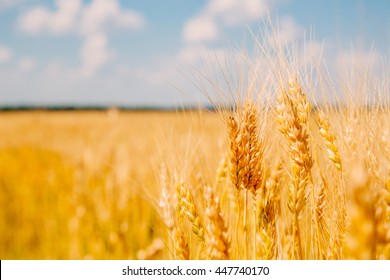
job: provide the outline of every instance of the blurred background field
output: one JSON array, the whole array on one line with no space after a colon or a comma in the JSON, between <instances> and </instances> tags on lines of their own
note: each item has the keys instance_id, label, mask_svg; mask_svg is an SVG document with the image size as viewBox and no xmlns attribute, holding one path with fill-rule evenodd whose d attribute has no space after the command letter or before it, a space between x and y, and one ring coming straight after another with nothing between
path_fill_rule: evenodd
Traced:
<instances>
[{"instance_id":1,"label":"blurred background field","mask_svg":"<svg viewBox=\"0 0 390 280\"><path fill-rule=\"evenodd\" d=\"M99 112L15 112L1 113L0 122L0 180L0 259L135 259L139 250L148 246L155 238L164 236L165 232L155 206L159 192L156 172L163 156L169 154L174 145L176 151L188 151L188 145L192 146L197 145L197 160L207 159L211 165L217 166L218 157L207 157L201 156L211 152L217 153L221 142L217 139L221 132L221 126L216 115L212 113L144 112L122 112L111 110Z\"/></svg>"}]
</instances>

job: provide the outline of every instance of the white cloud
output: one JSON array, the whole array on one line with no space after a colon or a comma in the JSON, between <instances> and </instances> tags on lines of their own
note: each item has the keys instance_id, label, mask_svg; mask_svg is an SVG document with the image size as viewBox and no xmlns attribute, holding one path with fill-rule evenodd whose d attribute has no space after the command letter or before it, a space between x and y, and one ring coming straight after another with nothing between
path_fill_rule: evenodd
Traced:
<instances>
[{"instance_id":1,"label":"white cloud","mask_svg":"<svg viewBox=\"0 0 390 280\"><path fill-rule=\"evenodd\" d=\"M188 43L211 42L216 40L220 31L223 26L232 26L246 23L263 18L266 14L268 9L267 0L209 0L203 10L197 15L186 22L183 29L183 40Z\"/></svg>"},{"instance_id":2,"label":"white cloud","mask_svg":"<svg viewBox=\"0 0 390 280\"><path fill-rule=\"evenodd\" d=\"M55 33L62 33L67 32L74 27L76 18L80 10L81 6L81 0L57 0L58 9L57 13L52 15L50 21L51 31Z\"/></svg>"},{"instance_id":3,"label":"white cloud","mask_svg":"<svg viewBox=\"0 0 390 280\"><path fill-rule=\"evenodd\" d=\"M43 30L47 24L48 18L50 17L50 13L43 7L35 7L26 14L21 18L19 19L18 24L19 28L24 31L28 33L35 33L39 32Z\"/></svg>"},{"instance_id":4,"label":"white cloud","mask_svg":"<svg viewBox=\"0 0 390 280\"><path fill-rule=\"evenodd\" d=\"M74 28L76 24L76 20L81 8L81 0L56 0L57 11L53 12L42 6L35 7L20 18L18 24L20 29L28 33L49 32L56 34L60 34L65 33L70 31Z\"/></svg>"},{"instance_id":5,"label":"white cloud","mask_svg":"<svg viewBox=\"0 0 390 280\"><path fill-rule=\"evenodd\" d=\"M218 32L218 27L216 23L212 17L204 16L200 16L191 19L186 23L183 30L183 34L184 40L188 43L208 42L213 41L217 39L219 31Z\"/></svg>"},{"instance_id":6,"label":"white cloud","mask_svg":"<svg viewBox=\"0 0 390 280\"><path fill-rule=\"evenodd\" d=\"M285 16L279 20L278 26L278 30L273 34L272 35L273 39L275 39L277 44L284 45L288 44L294 41L295 40L302 38L304 35L304 28L297 23L294 19L294 18L287 16Z\"/></svg>"},{"instance_id":7,"label":"white cloud","mask_svg":"<svg viewBox=\"0 0 390 280\"><path fill-rule=\"evenodd\" d=\"M19 18L18 22L18 26L22 31L33 34L42 33L48 33L53 35L72 34L77 34L85 39L80 51L81 65L77 72L77 77L89 77L93 75L102 67L113 58L112 52L107 49L108 44L108 40L105 33L108 27L116 27L130 29L138 29L143 27L145 23L144 17L137 12L130 9L123 9L120 5L119 0L93 0L86 4L81 0L56 0L54 11L44 6L37 6L28 11Z\"/></svg>"},{"instance_id":8,"label":"white cloud","mask_svg":"<svg viewBox=\"0 0 390 280\"><path fill-rule=\"evenodd\" d=\"M9 61L12 57L12 51L8 48L4 46L1 46L0 44L0 64L3 63L5 63Z\"/></svg>"},{"instance_id":9,"label":"white cloud","mask_svg":"<svg viewBox=\"0 0 390 280\"><path fill-rule=\"evenodd\" d=\"M123 11L120 13L115 17L115 24L121 27L126 27L131 29L135 29L143 27L145 25L145 21L142 15L137 12L130 10L126 11Z\"/></svg>"},{"instance_id":10,"label":"white cloud","mask_svg":"<svg viewBox=\"0 0 390 280\"><path fill-rule=\"evenodd\" d=\"M84 8L81 18L81 31L84 33L90 33L98 31L108 24L111 23L119 27L134 29L141 28L144 24L144 18L138 13L134 11L130 10L122 11L117 0L95 0L88 6Z\"/></svg>"},{"instance_id":11,"label":"white cloud","mask_svg":"<svg viewBox=\"0 0 390 280\"><path fill-rule=\"evenodd\" d=\"M43 6L38 6L32 9L20 17L18 21L18 25L21 30L28 33L36 33L49 32L53 34L76 33L81 33L85 35L103 31L109 24L119 27L133 29L141 28L146 23L142 15L132 10L122 10L119 4L118 0L93 0L90 4L86 5L80 0L56 0L56 9L53 11Z\"/></svg>"},{"instance_id":12,"label":"white cloud","mask_svg":"<svg viewBox=\"0 0 390 280\"><path fill-rule=\"evenodd\" d=\"M206 7L205 13L221 19L224 24L229 25L237 25L242 23L246 23L255 20L257 20L265 16L267 12L267 2L264 0L211 0Z\"/></svg>"},{"instance_id":13,"label":"white cloud","mask_svg":"<svg viewBox=\"0 0 390 280\"><path fill-rule=\"evenodd\" d=\"M34 69L36 63L35 59L34 59L30 57L25 57L21 59L18 64L18 69L22 71L23 72L29 72Z\"/></svg>"},{"instance_id":14,"label":"white cloud","mask_svg":"<svg viewBox=\"0 0 390 280\"><path fill-rule=\"evenodd\" d=\"M81 52L82 65L79 71L79 76L86 78L91 76L96 73L99 69L113 58L113 54L107 48L107 37L102 33L96 33L88 36L85 42L82 47Z\"/></svg>"}]
</instances>

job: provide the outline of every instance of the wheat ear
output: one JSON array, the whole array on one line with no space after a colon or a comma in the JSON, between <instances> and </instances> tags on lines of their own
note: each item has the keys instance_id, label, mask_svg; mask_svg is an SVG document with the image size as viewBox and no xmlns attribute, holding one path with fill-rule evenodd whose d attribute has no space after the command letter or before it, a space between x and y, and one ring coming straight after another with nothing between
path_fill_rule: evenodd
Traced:
<instances>
[{"instance_id":1,"label":"wheat ear","mask_svg":"<svg viewBox=\"0 0 390 280\"><path fill-rule=\"evenodd\" d=\"M336 141L336 137L332 130L330 126L330 124L325 115L322 111L320 111L318 117L320 132L325 141L326 148L326 153L329 158L334 164L335 168L342 172L342 165L340 155L337 147L335 143Z\"/></svg>"},{"instance_id":2,"label":"wheat ear","mask_svg":"<svg viewBox=\"0 0 390 280\"><path fill-rule=\"evenodd\" d=\"M277 233L277 220L279 216L280 212L280 181L283 168L282 160L277 165L272 171L265 184L264 192L262 192L262 196L260 198L260 207L259 220L260 234L262 243L262 247L261 254L262 259L268 259L270 260L278 258L277 241L278 240Z\"/></svg>"},{"instance_id":3,"label":"wheat ear","mask_svg":"<svg viewBox=\"0 0 390 280\"><path fill-rule=\"evenodd\" d=\"M175 219L174 212L174 208L172 205L172 201L170 192L168 191L169 187L169 181L167 173L165 166L164 165L161 174L161 185L162 183L161 194L159 204L161 211L163 220L168 230L171 235L174 249L174 257L177 259L188 260L190 255L189 252L189 248L187 240L184 234L177 223Z\"/></svg>"},{"instance_id":4,"label":"wheat ear","mask_svg":"<svg viewBox=\"0 0 390 280\"><path fill-rule=\"evenodd\" d=\"M211 187L208 186L205 188L204 195L206 207L205 211L207 219L206 222L206 230L205 241L207 257L210 259L221 260L225 260L229 259L229 246L227 234L227 230L223 219L219 203L219 199L215 196L214 191Z\"/></svg>"},{"instance_id":5,"label":"wheat ear","mask_svg":"<svg viewBox=\"0 0 390 280\"><path fill-rule=\"evenodd\" d=\"M244 106L240 121L241 125L240 133L241 139L240 147L242 150L242 166L243 166L241 174L242 180L242 187L244 190L244 218L243 222L245 246L245 258L248 259L248 224L247 220L248 214L248 192L251 192L252 196L253 211L254 213L253 217L256 219L256 198L257 192L263 184L263 165L262 167L263 159L263 143L259 137L258 124L259 124L258 117L258 113L255 103L254 105L249 99ZM253 242L254 258L256 255L256 221L253 224Z\"/></svg>"},{"instance_id":6,"label":"wheat ear","mask_svg":"<svg viewBox=\"0 0 390 280\"><path fill-rule=\"evenodd\" d=\"M204 229L202 220L198 212L194 199L192 195L184 183L180 183L177 188L178 200L178 204L179 214L186 217L192 226L192 230L200 241L204 242Z\"/></svg>"},{"instance_id":7,"label":"wheat ear","mask_svg":"<svg viewBox=\"0 0 390 280\"><path fill-rule=\"evenodd\" d=\"M289 201L288 206L293 215L292 232L294 237L293 248L295 258L302 259L302 247L300 233L300 224L301 212L306 202L306 190L307 186L311 180L311 170L313 163L310 152L309 141L309 135L307 131L307 123L310 106L296 78L292 78L289 82L289 92L282 91L278 98L279 103L277 107L279 129L287 140L292 172L292 183L289 188Z\"/></svg>"},{"instance_id":8,"label":"wheat ear","mask_svg":"<svg viewBox=\"0 0 390 280\"><path fill-rule=\"evenodd\" d=\"M235 188L237 193L239 193L241 184L241 179L240 175L242 167L242 150L240 150L241 134L240 136L238 124L236 118L233 116L229 116L227 124L228 124L229 146L229 161L230 165L229 172L232 183Z\"/></svg>"}]
</instances>

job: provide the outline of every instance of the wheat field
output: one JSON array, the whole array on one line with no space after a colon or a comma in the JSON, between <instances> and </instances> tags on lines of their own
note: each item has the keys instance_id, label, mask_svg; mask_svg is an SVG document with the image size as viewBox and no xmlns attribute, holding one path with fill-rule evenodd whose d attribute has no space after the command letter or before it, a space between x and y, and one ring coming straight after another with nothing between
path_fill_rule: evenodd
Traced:
<instances>
[{"instance_id":1,"label":"wheat field","mask_svg":"<svg viewBox=\"0 0 390 280\"><path fill-rule=\"evenodd\" d=\"M2 113L0 119L0 180L1 184L0 237L1 259L390 259L389 234L390 192L389 113L387 109L349 108L338 110L330 108L312 109L296 80L291 82L289 89L278 97L279 101L274 110L263 110L254 102L246 101L242 107L217 113L204 111L180 112L123 112L112 110L105 112L22 112Z\"/></svg>"},{"instance_id":2,"label":"wheat field","mask_svg":"<svg viewBox=\"0 0 390 280\"><path fill-rule=\"evenodd\" d=\"M202 148L204 154L211 150L219 149L217 136L219 125L214 114L205 114L202 118L207 118L207 125L203 125L199 113L151 112L43 112L19 112L1 113L0 122L0 130L3 136L0 145L0 197L2 206L0 212L0 259L135 259L140 250L149 246L152 241L165 235L162 222L154 202L159 193L158 176L157 168L166 151L158 149L162 137L168 139L173 136L180 139L180 146L172 142L172 147L180 148L184 151L187 145L196 145L196 143L186 143L184 139L191 139L198 136L203 138L204 143L211 143ZM188 124L192 127L191 131L187 129ZM169 257L168 253L162 256ZM211 159L211 164L216 165Z\"/></svg>"}]
</instances>

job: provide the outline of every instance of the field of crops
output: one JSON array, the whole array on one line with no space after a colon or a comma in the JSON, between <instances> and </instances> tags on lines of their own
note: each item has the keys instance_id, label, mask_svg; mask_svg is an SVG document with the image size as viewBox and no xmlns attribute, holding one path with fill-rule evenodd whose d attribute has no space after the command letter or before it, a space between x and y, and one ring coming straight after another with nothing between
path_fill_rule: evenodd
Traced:
<instances>
[{"instance_id":1,"label":"field of crops","mask_svg":"<svg viewBox=\"0 0 390 280\"><path fill-rule=\"evenodd\" d=\"M266 108L258 101L242 100L234 110L178 112L123 112L115 110L100 112L9 112L0 114L0 246L0 259L390 259L390 112L388 108L347 105L338 109L326 106L314 109L298 79L290 79L272 107Z\"/></svg>"},{"instance_id":2,"label":"field of crops","mask_svg":"<svg viewBox=\"0 0 390 280\"><path fill-rule=\"evenodd\" d=\"M192 113L120 113L116 111L107 112L36 112L2 113L0 119L0 129L2 136L0 142L0 198L2 206L0 210L0 259L7 259L135 259L140 249L148 247L153 241L165 237L166 233L156 208L160 187L158 183L159 169L163 158L174 160L174 151L194 154L196 148L198 161L202 160L201 155L213 152L215 156L205 159L212 167L216 166L217 155L221 144L218 138L220 127L215 115ZM167 249L164 254L158 256L170 257ZM194 164L187 158L187 165Z\"/></svg>"}]
</instances>

